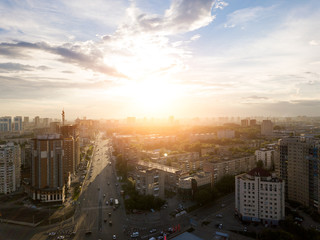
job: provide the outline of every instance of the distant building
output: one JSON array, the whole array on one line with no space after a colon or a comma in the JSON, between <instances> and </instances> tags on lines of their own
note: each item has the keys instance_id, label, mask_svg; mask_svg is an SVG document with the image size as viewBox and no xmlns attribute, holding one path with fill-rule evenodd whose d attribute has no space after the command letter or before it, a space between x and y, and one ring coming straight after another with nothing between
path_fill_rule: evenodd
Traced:
<instances>
[{"instance_id":1,"label":"distant building","mask_svg":"<svg viewBox=\"0 0 320 240\"><path fill-rule=\"evenodd\" d=\"M250 126L256 126L257 125L256 120L257 119L250 119Z\"/></svg>"},{"instance_id":2,"label":"distant building","mask_svg":"<svg viewBox=\"0 0 320 240\"><path fill-rule=\"evenodd\" d=\"M320 183L319 179L320 159L320 140L312 137L286 137L278 141L277 159L276 160L277 171L282 179L286 180L286 191L288 200L295 201L314 209L320 214L320 204L319 206L320 193L319 189Z\"/></svg>"},{"instance_id":3,"label":"distant building","mask_svg":"<svg viewBox=\"0 0 320 240\"><path fill-rule=\"evenodd\" d=\"M216 138L216 134L214 133L197 133L195 134L191 134L190 137L190 142L202 141L211 140Z\"/></svg>"},{"instance_id":4,"label":"distant building","mask_svg":"<svg viewBox=\"0 0 320 240\"><path fill-rule=\"evenodd\" d=\"M261 126L261 135L268 136L274 135L273 134L273 124L271 120L263 120Z\"/></svg>"},{"instance_id":5,"label":"distant building","mask_svg":"<svg viewBox=\"0 0 320 240\"><path fill-rule=\"evenodd\" d=\"M233 130L228 129L224 129L222 130L218 130L217 133L217 138L219 139L223 139L225 138L230 139L235 137L235 131Z\"/></svg>"},{"instance_id":6,"label":"distant building","mask_svg":"<svg viewBox=\"0 0 320 240\"><path fill-rule=\"evenodd\" d=\"M285 219L285 181L275 177L275 174L271 175L268 171L261 168L255 168L249 172L236 176L235 181L235 210L241 220L245 221L260 222L271 225L278 225L279 221Z\"/></svg>"},{"instance_id":7,"label":"distant building","mask_svg":"<svg viewBox=\"0 0 320 240\"><path fill-rule=\"evenodd\" d=\"M30 123L29 122L29 118L30 117L26 116L25 115L23 123L24 122L26 124Z\"/></svg>"},{"instance_id":8,"label":"distant building","mask_svg":"<svg viewBox=\"0 0 320 240\"><path fill-rule=\"evenodd\" d=\"M12 118L10 116L6 116L4 117L0 117L0 132L4 133L9 132L13 131L12 130Z\"/></svg>"},{"instance_id":9,"label":"distant building","mask_svg":"<svg viewBox=\"0 0 320 240\"><path fill-rule=\"evenodd\" d=\"M4 194L8 194L14 192L20 187L21 175L21 163L20 148L18 145L14 145L14 143L6 143L8 144L0 145L0 193Z\"/></svg>"},{"instance_id":10,"label":"distant building","mask_svg":"<svg viewBox=\"0 0 320 240\"><path fill-rule=\"evenodd\" d=\"M242 119L241 122L241 126L244 127L248 127L249 125L249 119Z\"/></svg>"},{"instance_id":11,"label":"distant building","mask_svg":"<svg viewBox=\"0 0 320 240\"><path fill-rule=\"evenodd\" d=\"M22 125L23 127L22 122L22 117L20 116L16 116L15 118L14 116L13 127L13 131L18 132L22 131Z\"/></svg>"},{"instance_id":12,"label":"distant building","mask_svg":"<svg viewBox=\"0 0 320 240\"><path fill-rule=\"evenodd\" d=\"M127 117L127 123L128 125L132 125L136 123L136 117Z\"/></svg>"},{"instance_id":13,"label":"distant building","mask_svg":"<svg viewBox=\"0 0 320 240\"><path fill-rule=\"evenodd\" d=\"M38 116L37 115L34 119L34 123L35 127L39 127L40 125L40 117Z\"/></svg>"}]
</instances>

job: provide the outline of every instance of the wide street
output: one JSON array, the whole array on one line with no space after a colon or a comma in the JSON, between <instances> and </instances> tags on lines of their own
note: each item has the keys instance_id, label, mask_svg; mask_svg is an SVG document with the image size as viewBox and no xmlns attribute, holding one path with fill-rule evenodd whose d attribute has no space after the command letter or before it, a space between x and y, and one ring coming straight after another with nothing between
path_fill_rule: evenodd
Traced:
<instances>
[{"instance_id":1,"label":"wide street","mask_svg":"<svg viewBox=\"0 0 320 240\"><path fill-rule=\"evenodd\" d=\"M114 167L114 163L111 163L111 151L109 151L109 140L101 140L99 137L96 142L92 164L90 168L79 200L80 204L75 214L76 220L76 235L75 239L112 239L113 235L116 235L117 239L124 239L123 234L123 226L125 219L125 213L122 201L120 198L120 187L117 181ZM110 203L110 198L117 199L120 201L120 206L114 210ZM109 201L108 205L106 205L106 201Z\"/></svg>"}]
</instances>

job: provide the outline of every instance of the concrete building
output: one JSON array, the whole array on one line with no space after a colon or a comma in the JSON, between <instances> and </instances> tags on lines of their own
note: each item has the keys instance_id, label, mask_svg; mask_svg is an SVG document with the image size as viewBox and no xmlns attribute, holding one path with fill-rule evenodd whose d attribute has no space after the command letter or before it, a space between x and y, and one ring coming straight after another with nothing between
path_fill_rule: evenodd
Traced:
<instances>
[{"instance_id":1,"label":"concrete building","mask_svg":"<svg viewBox=\"0 0 320 240\"><path fill-rule=\"evenodd\" d=\"M285 181L275 177L275 174L272 175L267 171L261 168L255 168L249 172L236 176L235 181L235 212L243 221L262 222L263 224L278 225L279 221L285 219Z\"/></svg>"},{"instance_id":2,"label":"concrete building","mask_svg":"<svg viewBox=\"0 0 320 240\"><path fill-rule=\"evenodd\" d=\"M22 131L23 127L22 122L22 116L16 116L15 118L14 116L13 125L13 131L18 132Z\"/></svg>"},{"instance_id":3,"label":"concrete building","mask_svg":"<svg viewBox=\"0 0 320 240\"><path fill-rule=\"evenodd\" d=\"M57 134L50 135L45 135L39 136L33 140L33 147L32 162L31 166L32 170L31 187L29 190L29 194L30 194L33 200L38 200L42 202L64 202L65 198L65 181L64 166L63 159L64 161L63 139L61 135Z\"/></svg>"},{"instance_id":4,"label":"concrete building","mask_svg":"<svg viewBox=\"0 0 320 240\"><path fill-rule=\"evenodd\" d=\"M216 134L214 133L198 133L194 134L190 134L190 142L203 141L211 140L216 138Z\"/></svg>"},{"instance_id":5,"label":"concrete building","mask_svg":"<svg viewBox=\"0 0 320 240\"><path fill-rule=\"evenodd\" d=\"M179 182L179 194L184 198L192 198L196 192L200 190L201 189L206 189L211 190L212 184L212 174L209 172L205 172L201 171L203 172L199 172L189 175L187 175L180 177Z\"/></svg>"},{"instance_id":6,"label":"concrete building","mask_svg":"<svg viewBox=\"0 0 320 240\"><path fill-rule=\"evenodd\" d=\"M37 115L34 119L34 123L35 127L39 127L40 125L40 117L38 116Z\"/></svg>"},{"instance_id":7,"label":"concrete building","mask_svg":"<svg viewBox=\"0 0 320 240\"><path fill-rule=\"evenodd\" d=\"M179 179L181 175L181 170L177 169L178 168L171 167L164 165L151 162L139 161L136 165L140 170L143 169L145 170L150 169L155 169L161 173L161 176L165 177L164 178L164 185L159 185L159 187L172 192L177 192L179 184ZM159 191L162 192L162 190Z\"/></svg>"},{"instance_id":8,"label":"concrete building","mask_svg":"<svg viewBox=\"0 0 320 240\"><path fill-rule=\"evenodd\" d=\"M69 139L64 141L71 141L71 137L72 139L73 144L72 149L72 156L68 157L69 161L72 159L72 163L70 162L70 172L73 173L77 170L77 168L80 163L80 140L78 126L76 125L66 125L60 127L60 131L64 139ZM71 147L72 146L68 147L71 148Z\"/></svg>"},{"instance_id":9,"label":"concrete building","mask_svg":"<svg viewBox=\"0 0 320 240\"><path fill-rule=\"evenodd\" d=\"M244 127L248 127L249 125L249 119L242 119L241 122L241 126Z\"/></svg>"},{"instance_id":10,"label":"concrete building","mask_svg":"<svg viewBox=\"0 0 320 240\"><path fill-rule=\"evenodd\" d=\"M272 169L274 166L274 154L275 150L274 149L262 148L260 149L255 151L255 155L256 159L257 162L261 160L263 163L263 167L267 169Z\"/></svg>"},{"instance_id":11,"label":"concrete building","mask_svg":"<svg viewBox=\"0 0 320 240\"><path fill-rule=\"evenodd\" d=\"M250 119L250 126L256 126L257 125L256 120L257 119Z\"/></svg>"},{"instance_id":12,"label":"concrete building","mask_svg":"<svg viewBox=\"0 0 320 240\"><path fill-rule=\"evenodd\" d=\"M280 168L277 171L282 179L286 180L286 191L288 200L296 201L306 206L313 208L320 213L319 201L320 195L320 188L319 168L320 170L319 155L320 143L319 139L302 137L286 137L278 141L278 157L276 166Z\"/></svg>"},{"instance_id":13,"label":"concrete building","mask_svg":"<svg viewBox=\"0 0 320 240\"><path fill-rule=\"evenodd\" d=\"M3 132L1 133L11 132L12 130L12 118L10 116L6 116L4 117L0 117L0 133Z\"/></svg>"},{"instance_id":14,"label":"concrete building","mask_svg":"<svg viewBox=\"0 0 320 240\"><path fill-rule=\"evenodd\" d=\"M15 143L6 143L8 144L0 145L0 193L7 194L14 192L20 187L21 177L21 161L20 148L19 146L14 144Z\"/></svg>"},{"instance_id":15,"label":"concrete building","mask_svg":"<svg viewBox=\"0 0 320 240\"><path fill-rule=\"evenodd\" d=\"M273 134L273 124L271 120L263 120L261 126L261 135L268 136L274 135Z\"/></svg>"},{"instance_id":16,"label":"concrete building","mask_svg":"<svg viewBox=\"0 0 320 240\"><path fill-rule=\"evenodd\" d=\"M203 165L203 170L206 172L211 172L213 177L212 179L214 184L215 183L220 180L223 176L228 175L235 175L239 174L243 172L247 172L256 167L256 162L255 157L256 156L252 155L251 156L241 157L232 159L220 158L216 158L209 161L204 162Z\"/></svg>"},{"instance_id":17,"label":"concrete building","mask_svg":"<svg viewBox=\"0 0 320 240\"><path fill-rule=\"evenodd\" d=\"M217 133L217 137L218 139L222 139L226 138L230 139L235 137L235 131L233 130L228 129L224 129L222 130L218 130Z\"/></svg>"},{"instance_id":18,"label":"concrete building","mask_svg":"<svg viewBox=\"0 0 320 240\"><path fill-rule=\"evenodd\" d=\"M135 188L140 194L145 195L152 195L156 197L164 198L164 176L163 172L158 170L154 168L148 168L150 169L142 170L137 170L137 171L134 176L135 182Z\"/></svg>"}]
</instances>

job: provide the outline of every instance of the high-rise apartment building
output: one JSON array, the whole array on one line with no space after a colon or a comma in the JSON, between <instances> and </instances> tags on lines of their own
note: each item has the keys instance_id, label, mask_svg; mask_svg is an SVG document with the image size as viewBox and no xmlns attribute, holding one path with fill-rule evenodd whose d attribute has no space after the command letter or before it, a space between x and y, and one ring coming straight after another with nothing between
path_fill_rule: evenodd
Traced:
<instances>
[{"instance_id":1,"label":"high-rise apartment building","mask_svg":"<svg viewBox=\"0 0 320 240\"><path fill-rule=\"evenodd\" d=\"M13 125L13 131L18 132L22 131L22 125L23 127L22 122L22 116L16 116L15 118L14 116Z\"/></svg>"},{"instance_id":2,"label":"high-rise apartment building","mask_svg":"<svg viewBox=\"0 0 320 240\"><path fill-rule=\"evenodd\" d=\"M70 139L68 140L69 142L71 137L72 138L73 143L72 150L73 148L72 159L72 166L74 166L70 169L70 173L74 173L80 163L80 141L78 125L66 125L60 127L60 131L62 135L65 139Z\"/></svg>"},{"instance_id":3,"label":"high-rise apartment building","mask_svg":"<svg viewBox=\"0 0 320 240\"><path fill-rule=\"evenodd\" d=\"M6 116L4 117L0 117L0 132L11 132L12 130L12 118L10 116Z\"/></svg>"},{"instance_id":4,"label":"high-rise apartment building","mask_svg":"<svg viewBox=\"0 0 320 240\"><path fill-rule=\"evenodd\" d=\"M61 135L57 134L53 134L49 135L41 135L34 139L33 140L33 147L32 162L31 166L32 170L31 185L31 189L30 193L33 200L39 200L42 202L64 202L65 198L65 181L66 183L64 168L64 160L63 139Z\"/></svg>"},{"instance_id":5,"label":"high-rise apartment building","mask_svg":"<svg viewBox=\"0 0 320 240\"><path fill-rule=\"evenodd\" d=\"M40 117L38 116L37 115L34 119L34 123L35 127L39 127L40 125Z\"/></svg>"},{"instance_id":6,"label":"high-rise apartment building","mask_svg":"<svg viewBox=\"0 0 320 240\"><path fill-rule=\"evenodd\" d=\"M261 135L267 136L271 136L273 133L273 124L271 120L263 120L261 126Z\"/></svg>"},{"instance_id":7,"label":"high-rise apartment building","mask_svg":"<svg viewBox=\"0 0 320 240\"><path fill-rule=\"evenodd\" d=\"M12 144L14 143L6 143L8 144L0 145L0 193L8 194L17 190L18 187L20 187L21 170L20 147L17 145Z\"/></svg>"},{"instance_id":8,"label":"high-rise apartment building","mask_svg":"<svg viewBox=\"0 0 320 240\"><path fill-rule=\"evenodd\" d=\"M260 222L271 225L278 225L279 220L285 219L285 181L278 178L261 168L256 168L246 173L236 176L235 181L235 210L241 220L245 221Z\"/></svg>"},{"instance_id":9,"label":"high-rise apartment building","mask_svg":"<svg viewBox=\"0 0 320 240\"><path fill-rule=\"evenodd\" d=\"M319 140L311 137L310 138L304 137L285 137L278 142L277 165L277 171L282 179L286 180L286 191L288 200L292 200L313 208L320 212L319 204L320 192L319 188L320 184L319 172L320 168L320 160L319 156L320 142Z\"/></svg>"}]
</instances>

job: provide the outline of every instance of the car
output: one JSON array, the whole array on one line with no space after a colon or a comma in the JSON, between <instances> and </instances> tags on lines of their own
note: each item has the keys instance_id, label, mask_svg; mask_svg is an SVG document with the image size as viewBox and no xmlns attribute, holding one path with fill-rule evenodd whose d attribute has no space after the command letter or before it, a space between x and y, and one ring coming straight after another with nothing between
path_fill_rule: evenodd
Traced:
<instances>
[{"instance_id":1,"label":"car","mask_svg":"<svg viewBox=\"0 0 320 240\"><path fill-rule=\"evenodd\" d=\"M50 231L49 236L55 236L56 234L56 232L51 232Z\"/></svg>"},{"instance_id":2,"label":"car","mask_svg":"<svg viewBox=\"0 0 320 240\"><path fill-rule=\"evenodd\" d=\"M148 232L153 233L154 233L158 230L155 229L152 229Z\"/></svg>"},{"instance_id":3,"label":"car","mask_svg":"<svg viewBox=\"0 0 320 240\"><path fill-rule=\"evenodd\" d=\"M90 231L85 232L86 235L89 235L93 232Z\"/></svg>"},{"instance_id":4,"label":"car","mask_svg":"<svg viewBox=\"0 0 320 240\"><path fill-rule=\"evenodd\" d=\"M221 214L217 214L216 217L221 218L224 216Z\"/></svg>"},{"instance_id":5,"label":"car","mask_svg":"<svg viewBox=\"0 0 320 240\"><path fill-rule=\"evenodd\" d=\"M64 239L64 236L63 235L59 236L56 238L60 240Z\"/></svg>"},{"instance_id":6,"label":"car","mask_svg":"<svg viewBox=\"0 0 320 240\"><path fill-rule=\"evenodd\" d=\"M134 238L139 237L139 232L134 232L131 234L131 238Z\"/></svg>"},{"instance_id":7,"label":"car","mask_svg":"<svg viewBox=\"0 0 320 240\"><path fill-rule=\"evenodd\" d=\"M107 222L107 218L106 219L105 217L104 222Z\"/></svg>"},{"instance_id":8,"label":"car","mask_svg":"<svg viewBox=\"0 0 320 240\"><path fill-rule=\"evenodd\" d=\"M110 182L106 183L109 185L110 185Z\"/></svg>"},{"instance_id":9,"label":"car","mask_svg":"<svg viewBox=\"0 0 320 240\"><path fill-rule=\"evenodd\" d=\"M218 228L221 229L222 229L223 225L222 223L220 224L219 224Z\"/></svg>"},{"instance_id":10,"label":"car","mask_svg":"<svg viewBox=\"0 0 320 240\"><path fill-rule=\"evenodd\" d=\"M110 204L108 203L110 202L106 201L106 205Z\"/></svg>"},{"instance_id":11,"label":"car","mask_svg":"<svg viewBox=\"0 0 320 240\"><path fill-rule=\"evenodd\" d=\"M111 217L111 212L110 213L109 211L108 216Z\"/></svg>"},{"instance_id":12,"label":"car","mask_svg":"<svg viewBox=\"0 0 320 240\"><path fill-rule=\"evenodd\" d=\"M114 234L113 236L113 240L115 240L116 239L116 235Z\"/></svg>"},{"instance_id":13,"label":"car","mask_svg":"<svg viewBox=\"0 0 320 240\"><path fill-rule=\"evenodd\" d=\"M110 225L112 225L112 221L110 219L109 224Z\"/></svg>"},{"instance_id":14,"label":"car","mask_svg":"<svg viewBox=\"0 0 320 240\"><path fill-rule=\"evenodd\" d=\"M104 193L103 197L107 196L105 195Z\"/></svg>"},{"instance_id":15,"label":"car","mask_svg":"<svg viewBox=\"0 0 320 240\"><path fill-rule=\"evenodd\" d=\"M157 240L161 240L165 238L163 236L159 236L158 235Z\"/></svg>"}]
</instances>

